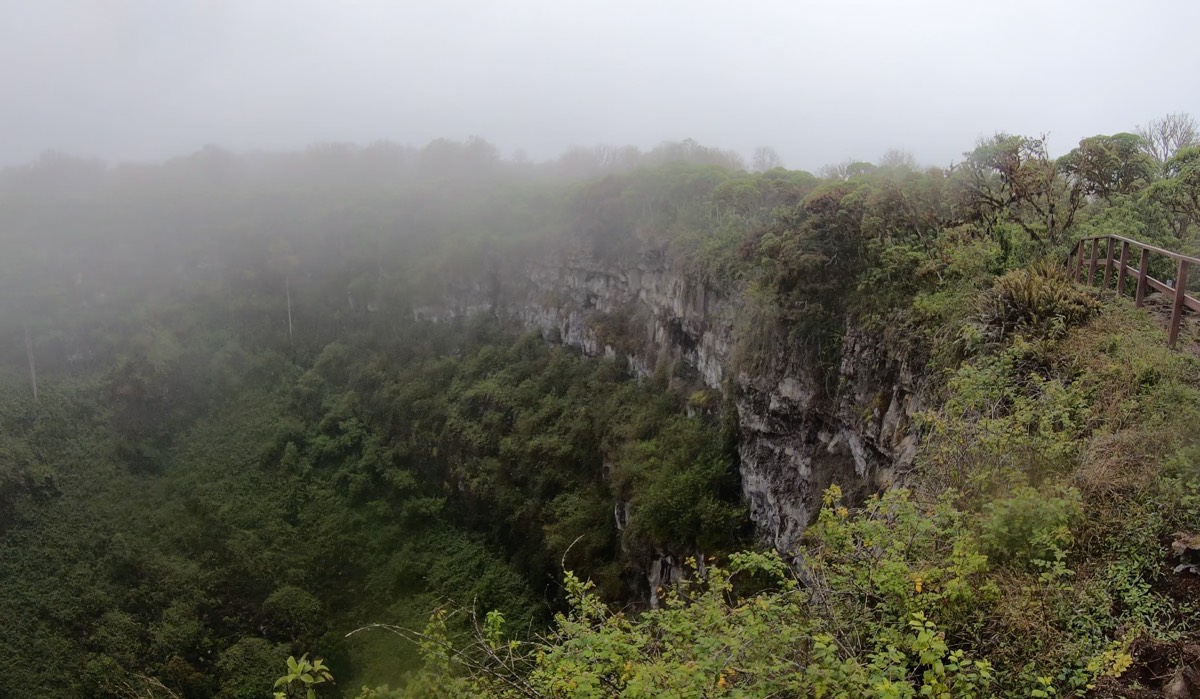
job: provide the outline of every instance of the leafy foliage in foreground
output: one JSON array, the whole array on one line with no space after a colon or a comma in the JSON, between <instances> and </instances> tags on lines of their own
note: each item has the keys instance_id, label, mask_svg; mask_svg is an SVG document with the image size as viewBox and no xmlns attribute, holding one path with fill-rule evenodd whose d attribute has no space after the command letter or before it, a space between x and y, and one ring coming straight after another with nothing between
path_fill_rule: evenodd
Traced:
<instances>
[{"instance_id":1,"label":"leafy foliage in foreground","mask_svg":"<svg viewBox=\"0 0 1200 699\"><path fill-rule=\"evenodd\" d=\"M904 698L1080 695L1123 674L1132 665L1132 644L1154 624L1164 633L1153 594L1112 622L1113 636L1073 629L1075 641L1088 644L1060 648L1048 659L1034 643L1028 664L1012 665L1008 654L1026 630L1005 629L1007 612L1030 613L1020 605L1034 603L1053 615L1047 622L1067 627L1077 615L1094 614L1091 594L1077 596L1058 541L1041 550L1042 532L1059 528L1054 514L1031 514L1035 526L1010 528L1001 543L989 533L1013 521L1013 508L1025 508L1028 496L1019 492L980 519L955 508L948 498L922 506L905 490L892 491L853 512L843 505L836 487L829 491L819 521L808 533L810 547L796 575L775 553L734 553L723 566L692 559L692 577L665 595L663 607L635 616L612 611L595 595L593 586L568 571L565 582L571 610L556 617L553 634L532 643L505 639L493 616L475 648L466 653L448 640L436 619L423 636L423 653L436 674L418 675L405 691L364 690L362 697L524 697L791 696ZM1042 556L1019 559L1030 571L988 561L988 548L1016 556L1033 551ZM1083 588L1093 594L1098 580Z\"/></svg>"},{"instance_id":2,"label":"leafy foliage in foreground","mask_svg":"<svg viewBox=\"0 0 1200 699\"><path fill-rule=\"evenodd\" d=\"M1160 561L1129 556L1101 561L1074 537L1083 528L1078 492L1046 497L1033 488L1018 488L979 513L958 508L954 491L924 503L908 490L892 490L851 510L836 486L828 491L818 521L806 534L808 546L795 571L774 553L733 553L723 565L693 559L690 578L665 594L663 607L633 616L611 610L594 592L593 585L568 572L565 581L571 609L556 616L553 633L536 641L507 640L492 615L473 648L450 643L436 618L423 636L423 653L434 674L418 674L403 692L363 689L362 697L719 697L808 696L819 697L1027 697L1082 696L1119 681L1135 663L1136 648L1193 634L1200 607L1164 596L1157 584L1164 574ZM1200 522L1195 496L1199 473L1194 466L1182 494L1167 487L1157 493L1177 521ZM1158 528L1143 521L1125 521L1107 544L1120 545Z\"/></svg>"}]
</instances>

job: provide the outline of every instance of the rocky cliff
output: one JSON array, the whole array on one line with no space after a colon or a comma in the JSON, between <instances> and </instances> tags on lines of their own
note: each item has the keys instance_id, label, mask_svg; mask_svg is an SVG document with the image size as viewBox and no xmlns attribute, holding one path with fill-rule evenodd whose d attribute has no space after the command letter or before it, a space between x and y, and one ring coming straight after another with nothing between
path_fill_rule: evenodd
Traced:
<instances>
[{"instance_id":1,"label":"rocky cliff","mask_svg":"<svg viewBox=\"0 0 1200 699\"><path fill-rule=\"evenodd\" d=\"M839 366L822 369L797 348L773 347L762 371L738 371L734 358L739 339L734 321L740 309L738 296L691 281L662 252L647 249L623 259L603 258L580 246L544 252L517 263L491 264L486 274L468 280L448 280L438 301L415 308L418 318L441 320L485 311L539 330L547 340L575 347L590 355L624 356L638 374L646 375L664 362L684 362L706 386L731 396L738 411L742 485L753 520L763 538L785 553L795 550L804 527L816 513L823 490L836 481L846 492L860 494L887 486L912 463L917 443L910 418L918 407L919 387L911 369L882 342L847 323Z\"/></svg>"}]
</instances>

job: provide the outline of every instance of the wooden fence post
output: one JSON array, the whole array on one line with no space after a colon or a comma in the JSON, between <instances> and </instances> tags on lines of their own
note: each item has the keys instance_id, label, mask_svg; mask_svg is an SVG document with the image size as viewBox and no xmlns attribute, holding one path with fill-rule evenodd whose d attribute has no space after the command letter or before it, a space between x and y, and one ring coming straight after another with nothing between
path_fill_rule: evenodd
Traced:
<instances>
[{"instance_id":1,"label":"wooden fence post","mask_svg":"<svg viewBox=\"0 0 1200 699\"><path fill-rule=\"evenodd\" d=\"M1186 293L1189 265L1186 260L1179 260L1174 290L1174 295L1170 325L1168 345L1173 348L1178 338Z\"/></svg>"},{"instance_id":2,"label":"wooden fence post","mask_svg":"<svg viewBox=\"0 0 1200 699\"><path fill-rule=\"evenodd\" d=\"M1084 239L1080 239L1078 242L1075 258L1074 273L1074 282L1079 283L1081 279L1083 259L1085 251L1085 243Z\"/></svg>"},{"instance_id":3,"label":"wooden fence post","mask_svg":"<svg viewBox=\"0 0 1200 699\"><path fill-rule=\"evenodd\" d=\"M1123 241L1121 250L1117 283L1117 293L1118 297L1123 297L1127 272L1129 248L1130 247L1128 242Z\"/></svg>"},{"instance_id":4,"label":"wooden fence post","mask_svg":"<svg viewBox=\"0 0 1200 699\"><path fill-rule=\"evenodd\" d=\"M1138 308L1143 306L1147 285L1146 279L1148 275L1149 249L1142 248L1140 258L1138 269L1138 281L1135 296L1135 304Z\"/></svg>"},{"instance_id":5,"label":"wooden fence post","mask_svg":"<svg viewBox=\"0 0 1200 699\"><path fill-rule=\"evenodd\" d=\"M1092 241L1087 284L1090 286L1094 284L1094 276L1098 255L1098 239L1093 239Z\"/></svg>"},{"instance_id":6,"label":"wooden fence post","mask_svg":"<svg viewBox=\"0 0 1200 699\"><path fill-rule=\"evenodd\" d=\"M1114 239L1110 236L1107 241L1106 259L1102 285L1103 291L1107 291L1110 287L1110 281L1112 277L1112 271L1114 255Z\"/></svg>"}]
</instances>

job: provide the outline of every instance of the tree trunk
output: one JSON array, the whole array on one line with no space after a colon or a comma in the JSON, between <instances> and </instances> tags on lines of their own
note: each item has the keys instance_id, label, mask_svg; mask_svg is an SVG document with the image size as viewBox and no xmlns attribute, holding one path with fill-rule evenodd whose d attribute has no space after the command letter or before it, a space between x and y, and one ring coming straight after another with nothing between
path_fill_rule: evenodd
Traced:
<instances>
[{"instance_id":1,"label":"tree trunk","mask_svg":"<svg viewBox=\"0 0 1200 699\"><path fill-rule=\"evenodd\" d=\"M38 398L37 377L35 360L31 338L28 327L24 326L25 339L30 378L33 396L36 402Z\"/></svg>"}]
</instances>

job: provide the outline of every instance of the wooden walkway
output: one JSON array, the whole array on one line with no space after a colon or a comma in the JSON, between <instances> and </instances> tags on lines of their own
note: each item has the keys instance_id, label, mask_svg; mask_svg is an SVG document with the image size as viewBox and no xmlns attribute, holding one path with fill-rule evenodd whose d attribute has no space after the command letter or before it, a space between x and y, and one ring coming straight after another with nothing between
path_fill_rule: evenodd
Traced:
<instances>
[{"instance_id":1,"label":"wooden walkway","mask_svg":"<svg viewBox=\"0 0 1200 699\"><path fill-rule=\"evenodd\" d=\"M1116 271L1116 293L1124 296L1127 277L1133 277L1137 279L1134 293L1136 306L1142 307L1147 294L1155 290L1172 298L1168 337L1168 346L1175 347L1179 334L1183 313L1188 310L1200 313L1200 300L1186 292L1189 272L1193 266L1200 266L1200 258L1190 257L1121 236L1109 235L1081 239L1067 260L1068 268L1077 282L1082 282L1085 268L1087 285L1095 285L1097 268L1103 268L1101 288L1110 290L1114 267ZM1172 284L1152 277L1148 272L1151 255L1168 257L1175 262L1176 274ZM1138 256L1136 267L1131 262L1131 255L1136 249Z\"/></svg>"}]
</instances>

